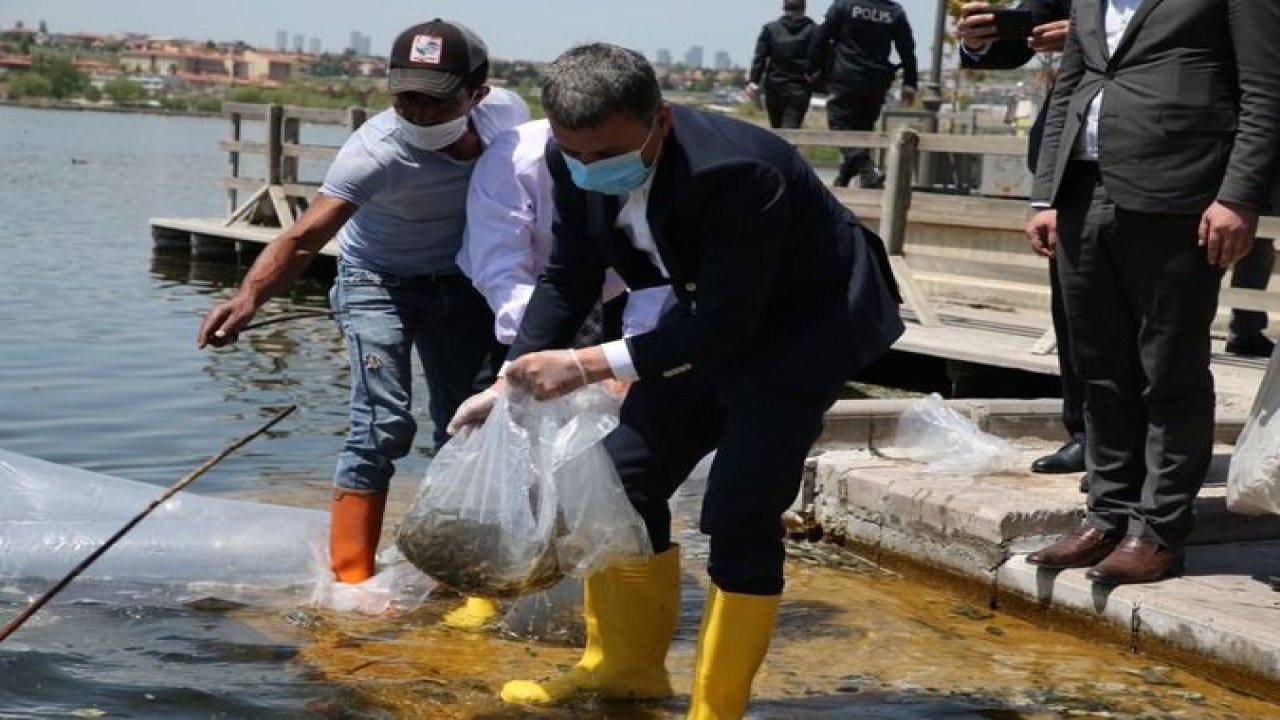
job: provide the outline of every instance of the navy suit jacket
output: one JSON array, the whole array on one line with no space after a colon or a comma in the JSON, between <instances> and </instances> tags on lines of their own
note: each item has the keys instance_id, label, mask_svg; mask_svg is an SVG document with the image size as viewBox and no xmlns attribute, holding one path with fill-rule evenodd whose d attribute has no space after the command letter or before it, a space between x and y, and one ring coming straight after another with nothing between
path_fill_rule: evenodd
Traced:
<instances>
[{"instance_id":1,"label":"navy suit jacket","mask_svg":"<svg viewBox=\"0 0 1280 720\"><path fill-rule=\"evenodd\" d=\"M716 377L748 378L798 392L825 392L882 355L904 330L898 312L899 299L882 242L837 201L794 148L768 130L737 120L672 106L673 128L664 143L649 198L647 218L678 301L654 330L627 340L640 379L648 381L673 377L696 366ZM531 299L509 358L544 349L566 347L600 294L606 268L612 266L630 287L641 288L664 282L659 272L615 225L621 198L582 191L572 183L562 155L552 142L546 155L554 186L557 215L553 251Z\"/></svg>"}]
</instances>

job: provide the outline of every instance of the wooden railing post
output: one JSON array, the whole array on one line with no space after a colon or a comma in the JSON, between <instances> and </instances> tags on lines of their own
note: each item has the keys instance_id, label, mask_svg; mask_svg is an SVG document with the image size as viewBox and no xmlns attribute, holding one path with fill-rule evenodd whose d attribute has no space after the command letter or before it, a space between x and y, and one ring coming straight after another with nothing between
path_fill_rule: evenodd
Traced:
<instances>
[{"instance_id":1,"label":"wooden railing post","mask_svg":"<svg viewBox=\"0 0 1280 720\"><path fill-rule=\"evenodd\" d=\"M913 310L919 323L927 327L936 327L942 325L924 293L918 285L904 255L908 217L911 202L914 171L919 154L919 134L911 127L903 127L897 131L889 148L886 164L886 183L881 199L881 213L879 233L885 242L889 255L890 263L905 303Z\"/></svg>"},{"instance_id":2,"label":"wooden railing post","mask_svg":"<svg viewBox=\"0 0 1280 720\"><path fill-rule=\"evenodd\" d=\"M300 140L300 131L301 121L295 117L287 117L283 119L281 146L287 143L298 144ZM297 155L284 155L282 159L281 180L287 183L296 183L298 179L298 172L299 160Z\"/></svg>"},{"instance_id":3,"label":"wooden railing post","mask_svg":"<svg viewBox=\"0 0 1280 720\"><path fill-rule=\"evenodd\" d=\"M282 141L283 107L272 103L268 108L266 131L267 153L267 180L269 185L279 185L281 181L282 158L283 154Z\"/></svg>"},{"instance_id":4,"label":"wooden railing post","mask_svg":"<svg viewBox=\"0 0 1280 720\"><path fill-rule=\"evenodd\" d=\"M231 128L231 140L236 143L242 139L242 115L238 112L232 112L230 116ZM234 150L229 152L230 177L234 179L239 177L240 165L240 153ZM231 186L228 190L228 215L233 214L238 205L238 190Z\"/></svg>"},{"instance_id":5,"label":"wooden railing post","mask_svg":"<svg viewBox=\"0 0 1280 720\"><path fill-rule=\"evenodd\" d=\"M268 174L267 191L279 224L282 229L288 229L294 222L293 211L283 186L284 161L283 146L285 139L284 107L272 103L268 109L267 136L267 166Z\"/></svg>"},{"instance_id":6,"label":"wooden railing post","mask_svg":"<svg viewBox=\"0 0 1280 720\"><path fill-rule=\"evenodd\" d=\"M348 128L351 132L355 132L367 119L367 111L365 107L352 106L347 109L347 124Z\"/></svg>"},{"instance_id":7,"label":"wooden railing post","mask_svg":"<svg viewBox=\"0 0 1280 720\"><path fill-rule=\"evenodd\" d=\"M884 240L891 255L902 255L904 247L916 161L918 157L919 135L913 128L903 127L895 134L887 155L885 188L881 199L881 213L879 233Z\"/></svg>"}]
</instances>

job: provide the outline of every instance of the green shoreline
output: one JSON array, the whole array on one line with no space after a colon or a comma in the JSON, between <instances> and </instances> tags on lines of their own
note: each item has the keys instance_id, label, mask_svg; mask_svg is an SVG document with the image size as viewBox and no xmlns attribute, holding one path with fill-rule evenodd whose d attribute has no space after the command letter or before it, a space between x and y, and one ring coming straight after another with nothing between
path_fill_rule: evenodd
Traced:
<instances>
[{"instance_id":1,"label":"green shoreline","mask_svg":"<svg viewBox=\"0 0 1280 720\"><path fill-rule=\"evenodd\" d=\"M215 118L224 117L221 112L209 112L143 107L110 105L102 106L60 102L31 102L4 100L0 100L0 107L9 107L38 110L51 110L129 114Z\"/></svg>"}]
</instances>

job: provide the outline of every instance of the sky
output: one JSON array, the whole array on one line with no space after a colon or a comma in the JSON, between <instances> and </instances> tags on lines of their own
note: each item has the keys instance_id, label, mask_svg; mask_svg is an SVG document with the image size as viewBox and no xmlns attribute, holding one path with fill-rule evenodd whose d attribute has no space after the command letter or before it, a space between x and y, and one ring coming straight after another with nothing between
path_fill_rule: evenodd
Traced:
<instances>
[{"instance_id":1,"label":"sky","mask_svg":"<svg viewBox=\"0 0 1280 720\"><path fill-rule=\"evenodd\" d=\"M171 0L0 0L0 27L11 27L20 20L33 27L43 19L54 32L114 32L131 31L215 41L241 40L255 46L274 48L278 29L309 38L319 37L325 50L339 52L348 46L353 29L372 37L373 53L385 56L395 35L407 26L436 17L457 20L471 27L486 41L494 58L549 60L572 45L585 41L608 41L641 50L652 59L657 48L668 48L678 62L690 45L703 45L708 66L718 50L728 51L735 65L747 66L761 25L780 14L781 0L436 0L421 2L381 0L229 0L193 3ZM917 40L917 55L922 71L929 67L936 0L900 0L909 14ZM830 0L810 0L809 14L818 20L825 12Z\"/></svg>"}]
</instances>

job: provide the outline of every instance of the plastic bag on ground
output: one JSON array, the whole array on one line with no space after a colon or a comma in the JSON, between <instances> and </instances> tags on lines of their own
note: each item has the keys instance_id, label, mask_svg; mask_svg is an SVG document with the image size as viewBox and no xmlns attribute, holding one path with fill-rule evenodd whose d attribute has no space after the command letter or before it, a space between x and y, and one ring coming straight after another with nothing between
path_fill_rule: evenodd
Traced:
<instances>
[{"instance_id":1,"label":"plastic bag on ground","mask_svg":"<svg viewBox=\"0 0 1280 720\"><path fill-rule=\"evenodd\" d=\"M1277 417L1280 406L1280 385L1275 378L1277 370L1277 354L1273 353L1246 423L1237 441L1230 460L1226 492L1226 503L1230 511L1246 515L1280 514L1280 421Z\"/></svg>"},{"instance_id":2,"label":"plastic bag on ground","mask_svg":"<svg viewBox=\"0 0 1280 720\"><path fill-rule=\"evenodd\" d=\"M355 612L371 615L391 615L410 611L422 605L437 584L419 571L401 555L395 546L388 546L379 553L377 559L378 572L367 580L357 583L338 582L329 568L326 555L324 564L319 569L310 600L312 605L340 612Z\"/></svg>"},{"instance_id":3,"label":"plastic bag on ground","mask_svg":"<svg viewBox=\"0 0 1280 720\"><path fill-rule=\"evenodd\" d=\"M326 512L254 502L215 498L183 491L158 507L60 594L58 600L89 599L105 601L183 602L212 596L233 601L261 603L294 602L309 596L321 562L328 521ZM0 450L0 589L21 593L43 592L102 544L164 491L156 486L60 465Z\"/></svg>"},{"instance_id":4,"label":"plastic bag on ground","mask_svg":"<svg viewBox=\"0 0 1280 720\"><path fill-rule=\"evenodd\" d=\"M914 402L899 418L893 448L881 451L885 456L925 463L927 472L976 476L997 473L1013 468L1021 462L1020 453L1014 444L1004 439L982 431L967 417L948 406L939 394L933 393Z\"/></svg>"},{"instance_id":5,"label":"plastic bag on ground","mask_svg":"<svg viewBox=\"0 0 1280 720\"><path fill-rule=\"evenodd\" d=\"M365 583L348 585L334 581L327 550L329 515L326 511L204 496L184 490L159 506L56 597L57 602L91 601L154 604L189 604L219 600L250 604L287 606L307 602L337 610L378 614L417 608L435 584L388 548L378 558L383 570ZM29 597L46 591L164 491L160 487L49 462L0 450L0 593Z\"/></svg>"},{"instance_id":6,"label":"plastic bag on ground","mask_svg":"<svg viewBox=\"0 0 1280 720\"><path fill-rule=\"evenodd\" d=\"M643 522L629 502L601 441L616 427L620 398L595 385L544 403L522 395L500 397L483 427L461 433L444 446L432 462L416 500L396 531L396 545L415 566L442 584L471 595L498 598L518 597L549 588L567 575L581 577L619 562L642 558L652 553Z\"/></svg>"}]
</instances>

